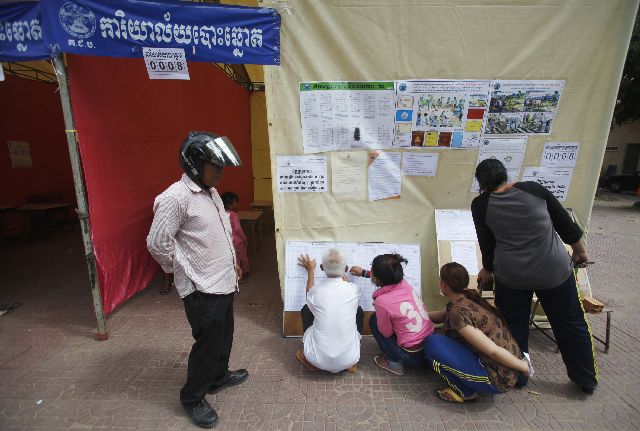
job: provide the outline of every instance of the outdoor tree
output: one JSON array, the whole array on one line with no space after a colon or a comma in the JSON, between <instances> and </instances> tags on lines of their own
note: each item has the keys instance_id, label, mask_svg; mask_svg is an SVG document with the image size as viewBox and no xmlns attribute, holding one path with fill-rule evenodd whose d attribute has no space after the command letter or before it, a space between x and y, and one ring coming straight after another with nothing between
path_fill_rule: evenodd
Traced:
<instances>
[{"instance_id":1,"label":"outdoor tree","mask_svg":"<svg viewBox=\"0 0 640 431\"><path fill-rule=\"evenodd\" d=\"M618 93L614 114L614 123L619 126L623 124L636 120L640 118L640 15L637 15L632 35L630 42L622 77Z\"/></svg>"}]
</instances>

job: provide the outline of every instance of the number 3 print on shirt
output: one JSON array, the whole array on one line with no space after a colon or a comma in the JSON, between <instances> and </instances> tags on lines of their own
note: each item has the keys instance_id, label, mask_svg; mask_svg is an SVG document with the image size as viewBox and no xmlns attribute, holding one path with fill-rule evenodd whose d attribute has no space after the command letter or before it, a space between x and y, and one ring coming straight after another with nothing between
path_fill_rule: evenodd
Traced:
<instances>
[{"instance_id":1,"label":"number 3 print on shirt","mask_svg":"<svg viewBox=\"0 0 640 431\"><path fill-rule=\"evenodd\" d=\"M425 308L421 300L417 296L415 291L412 291L414 301L418 309L417 311L414 306L414 305L409 302L402 302L400 305L400 313L404 316L411 320L405 326L407 330L413 333L419 332L423 327L423 321L428 318Z\"/></svg>"}]
</instances>

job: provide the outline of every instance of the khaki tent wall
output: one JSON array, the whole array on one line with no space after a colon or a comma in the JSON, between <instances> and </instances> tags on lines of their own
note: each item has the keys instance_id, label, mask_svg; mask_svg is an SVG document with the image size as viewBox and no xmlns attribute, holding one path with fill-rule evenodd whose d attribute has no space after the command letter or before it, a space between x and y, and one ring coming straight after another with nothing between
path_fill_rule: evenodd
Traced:
<instances>
[{"instance_id":1,"label":"khaki tent wall","mask_svg":"<svg viewBox=\"0 0 640 431\"><path fill-rule=\"evenodd\" d=\"M265 92L252 92L250 96L251 118L252 156L254 190L254 201L272 201L271 178L271 166L269 150L269 140L267 122Z\"/></svg>"},{"instance_id":2,"label":"khaki tent wall","mask_svg":"<svg viewBox=\"0 0 640 431\"><path fill-rule=\"evenodd\" d=\"M282 16L282 66L265 68L271 161L274 178L277 155L303 155L299 108L298 83L302 81L428 79L565 79L565 85L551 136L530 137L523 166L538 166L543 146L547 140L581 142L581 148L566 206L573 208L580 224L587 228L624 60L638 4L637 0L434 0L430 1L402 0L391 2L385 0L281 1L271 0L263 5L279 8ZM423 294L427 306L433 309L441 304L437 284L437 259L433 208L469 208L474 195L470 190L478 150L441 150L437 178L403 177L402 198L396 201L360 201L336 202L330 193L277 193L277 183L273 184L279 269L281 284L284 276L284 240L382 241L399 243L420 242L422 254Z\"/></svg>"}]
</instances>

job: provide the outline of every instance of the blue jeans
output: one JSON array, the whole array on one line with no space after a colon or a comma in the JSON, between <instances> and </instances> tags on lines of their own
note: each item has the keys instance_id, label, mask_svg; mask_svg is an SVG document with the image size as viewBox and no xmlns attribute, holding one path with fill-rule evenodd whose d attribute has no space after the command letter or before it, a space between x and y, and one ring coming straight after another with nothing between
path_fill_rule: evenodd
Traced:
<instances>
[{"instance_id":1,"label":"blue jeans","mask_svg":"<svg viewBox=\"0 0 640 431\"><path fill-rule=\"evenodd\" d=\"M422 350L411 352L404 349L398 345L396 335L392 333L391 337L384 337L379 331L377 324L377 319L376 314L373 314L369 321L370 328L373 336L377 342L383 354L388 361L398 363L398 362L407 367L420 367L425 365L425 359Z\"/></svg>"},{"instance_id":2,"label":"blue jeans","mask_svg":"<svg viewBox=\"0 0 640 431\"><path fill-rule=\"evenodd\" d=\"M436 372L444 379L450 388L463 398L469 397L478 392L494 394L500 392L490 381L486 370L477 354L461 342L445 335L433 334L425 338L424 344L424 353L428 361Z\"/></svg>"}]
</instances>

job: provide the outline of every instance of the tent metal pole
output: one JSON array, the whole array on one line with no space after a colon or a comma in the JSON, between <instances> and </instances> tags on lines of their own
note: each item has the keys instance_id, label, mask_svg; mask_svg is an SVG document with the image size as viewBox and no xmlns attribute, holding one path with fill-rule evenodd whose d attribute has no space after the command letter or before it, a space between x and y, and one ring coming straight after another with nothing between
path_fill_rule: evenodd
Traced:
<instances>
[{"instance_id":1,"label":"tent metal pole","mask_svg":"<svg viewBox=\"0 0 640 431\"><path fill-rule=\"evenodd\" d=\"M89 275L95 315L97 320L97 331L96 336L98 340L106 340L108 337L96 268L94 251L90 233L90 224L85 187L78 147L78 143L72 105L69 92L69 86L67 72L63 54L60 54L53 59L55 73L58 80L70 157L78 207L76 211L79 217L87 264Z\"/></svg>"}]
</instances>

